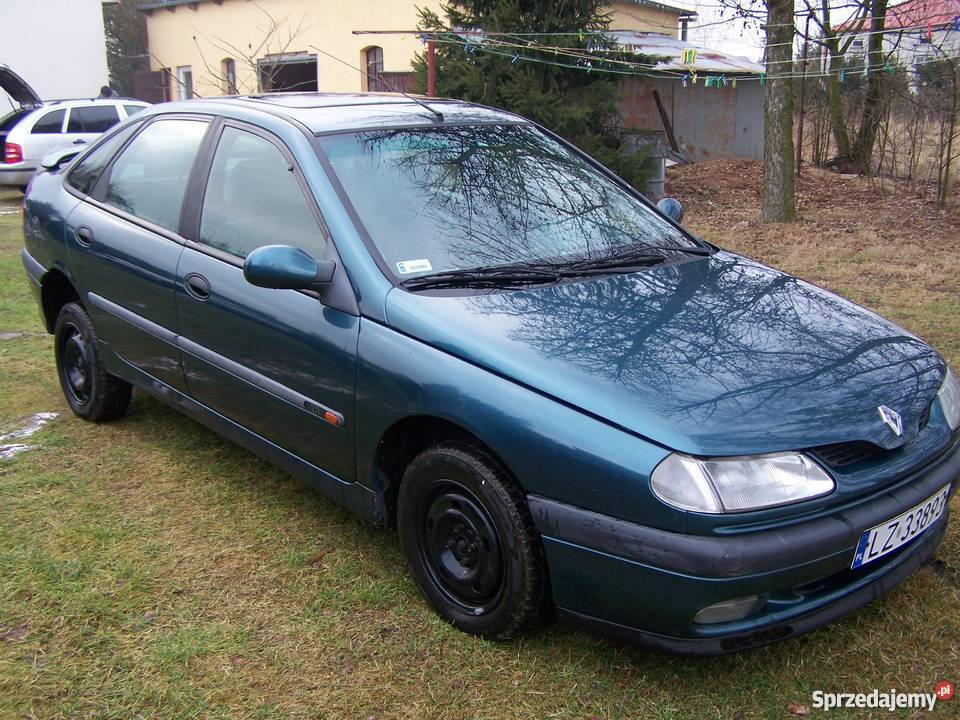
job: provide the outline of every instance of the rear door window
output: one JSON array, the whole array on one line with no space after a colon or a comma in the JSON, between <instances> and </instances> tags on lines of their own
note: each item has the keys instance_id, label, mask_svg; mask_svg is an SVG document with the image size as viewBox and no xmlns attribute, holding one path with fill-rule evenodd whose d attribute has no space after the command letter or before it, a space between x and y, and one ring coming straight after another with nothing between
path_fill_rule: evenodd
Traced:
<instances>
[{"instance_id":1,"label":"rear door window","mask_svg":"<svg viewBox=\"0 0 960 720\"><path fill-rule=\"evenodd\" d=\"M244 259L253 250L263 245L284 244L299 247L318 259L323 259L325 252L325 237L299 184L292 165L274 143L259 135L229 126L224 129L215 153L203 201L199 238L202 243Z\"/></svg>"},{"instance_id":2,"label":"rear door window","mask_svg":"<svg viewBox=\"0 0 960 720\"><path fill-rule=\"evenodd\" d=\"M206 121L186 119L171 119L154 121L134 138L114 162L110 170L104 202L127 213L173 232L178 232L180 214L186 187L197 152L208 126Z\"/></svg>"},{"instance_id":3,"label":"rear door window","mask_svg":"<svg viewBox=\"0 0 960 720\"><path fill-rule=\"evenodd\" d=\"M32 134L60 134L62 131L63 123L66 111L63 109L43 114L36 122L31 131Z\"/></svg>"},{"instance_id":4,"label":"rear door window","mask_svg":"<svg viewBox=\"0 0 960 720\"><path fill-rule=\"evenodd\" d=\"M86 195L90 194L96 182L103 170L117 151L135 131L139 129L141 124L137 123L123 129L107 138L89 153L72 169L67 177L67 183L80 192Z\"/></svg>"},{"instance_id":5,"label":"rear door window","mask_svg":"<svg viewBox=\"0 0 960 720\"><path fill-rule=\"evenodd\" d=\"M120 120L116 105L94 105L96 106L77 107L71 108L67 129L67 133L101 133L107 130Z\"/></svg>"}]
</instances>

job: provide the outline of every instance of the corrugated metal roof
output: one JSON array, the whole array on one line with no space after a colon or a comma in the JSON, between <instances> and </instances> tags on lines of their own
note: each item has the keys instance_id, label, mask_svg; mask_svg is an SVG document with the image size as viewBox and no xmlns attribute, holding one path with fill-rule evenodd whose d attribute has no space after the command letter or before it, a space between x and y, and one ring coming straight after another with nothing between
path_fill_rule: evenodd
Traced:
<instances>
[{"instance_id":1,"label":"corrugated metal roof","mask_svg":"<svg viewBox=\"0 0 960 720\"><path fill-rule=\"evenodd\" d=\"M668 58L656 66L656 70L737 75L757 75L764 72L764 66L744 57L736 56L663 34L626 31L613 31L609 33L620 45L628 50L632 48L639 54ZM691 65L684 64L680 61L685 50L696 50L695 62Z\"/></svg>"}]
</instances>

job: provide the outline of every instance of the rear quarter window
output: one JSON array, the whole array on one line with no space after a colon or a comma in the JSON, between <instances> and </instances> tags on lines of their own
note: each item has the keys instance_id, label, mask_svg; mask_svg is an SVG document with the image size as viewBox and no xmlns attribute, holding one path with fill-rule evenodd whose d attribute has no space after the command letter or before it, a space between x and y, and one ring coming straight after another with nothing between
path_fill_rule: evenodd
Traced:
<instances>
[{"instance_id":1,"label":"rear quarter window","mask_svg":"<svg viewBox=\"0 0 960 720\"><path fill-rule=\"evenodd\" d=\"M0 121L0 133L4 133L13 129L24 117L32 112L32 108L19 108L5 115Z\"/></svg>"}]
</instances>

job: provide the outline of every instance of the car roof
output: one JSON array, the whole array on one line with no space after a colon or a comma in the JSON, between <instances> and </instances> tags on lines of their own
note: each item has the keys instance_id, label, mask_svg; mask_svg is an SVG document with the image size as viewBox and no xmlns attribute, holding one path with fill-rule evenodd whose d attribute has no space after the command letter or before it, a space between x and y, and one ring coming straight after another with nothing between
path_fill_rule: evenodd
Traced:
<instances>
[{"instance_id":1,"label":"car roof","mask_svg":"<svg viewBox=\"0 0 960 720\"><path fill-rule=\"evenodd\" d=\"M300 122L315 134L353 130L402 126L436 126L441 122L424 104L442 113L446 124L515 123L527 121L523 118L508 112L458 100L441 99L393 93L278 93L193 100L178 104L181 109L185 106L212 103L240 106L290 117Z\"/></svg>"},{"instance_id":2,"label":"car roof","mask_svg":"<svg viewBox=\"0 0 960 720\"><path fill-rule=\"evenodd\" d=\"M60 99L51 100L43 102L42 108L59 107L67 108L95 104L137 104L149 108L150 104L143 101L131 98L121 97L95 97L93 98L82 98Z\"/></svg>"}]
</instances>

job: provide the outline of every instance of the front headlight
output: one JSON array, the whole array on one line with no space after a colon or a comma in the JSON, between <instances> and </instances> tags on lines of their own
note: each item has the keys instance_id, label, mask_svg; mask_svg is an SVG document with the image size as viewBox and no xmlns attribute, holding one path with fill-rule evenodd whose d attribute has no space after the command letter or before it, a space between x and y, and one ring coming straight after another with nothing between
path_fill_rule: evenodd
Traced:
<instances>
[{"instance_id":1,"label":"front headlight","mask_svg":"<svg viewBox=\"0 0 960 720\"><path fill-rule=\"evenodd\" d=\"M734 458L701 459L679 454L673 454L664 459L652 472L651 481L654 492L663 501L677 508L706 513L729 513L760 509L810 499L830 493L836 488L833 479L821 468L806 456L798 453L775 453L771 454Z\"/></svg>"},{"instance_id":2,"label":"front headlight","mask_svg":"<svg viewBox=\"0 0 960 720\"><path fill-rule=\"evenodd\" d=\"M945 380L938 393L938 395L943 413L951 429L956 431L960 425L960 383L948 366Z\"/></svg>"}]
</instances>

